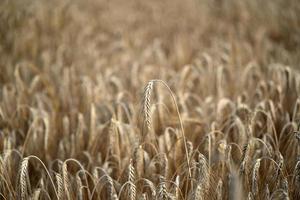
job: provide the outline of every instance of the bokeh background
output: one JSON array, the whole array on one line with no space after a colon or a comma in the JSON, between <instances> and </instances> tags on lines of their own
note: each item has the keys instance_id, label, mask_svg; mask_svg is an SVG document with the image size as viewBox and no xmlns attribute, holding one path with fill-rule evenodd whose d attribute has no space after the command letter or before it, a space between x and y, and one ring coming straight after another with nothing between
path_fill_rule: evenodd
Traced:
<instances>
[{"instance_id":1,"label":"bokeh background","mask_svg":"<svg viewBox=\"0 0 300 200\"><path fill-rule=\"evenodd\" d=\"M251 61L255 61L262 65L279 62L288 65L295 66L299 65L300 25L300 6L298 0L254 0L250 1L228 0L183 0L148 1L130 0L126 1L118 0L53 0L49 1L25 0L3 0L0 4L0 50L1 70L0 81L4 83L11 74L16 63L29 62L42 69L54 64L72 65L80 67L83 73L87 73L91 69L99 70L103 66L119 65L120 68L127 67L135 62L154 65L153 71L159 67L166 67L179 68L194 61L196 57L205 53L213 53L220 52L229 57L234 57L233 54L238 54L238 60L234 61L234 65L243 65Z\"/></svg>"},{"instance_id":2,"label":"bokeh background","mask_svg":"<svg viewBox=\"0 0 300 200\"><path fill-rule=\"evenodd\" d=\"M292 0L0 0L0 199L66 199L119 199L162 199L296 199L300 199L300 135L299 130L300 108L300 0ZM160 79L165 82L148 82L153 79Z\"/></svg>"}]
</instances>

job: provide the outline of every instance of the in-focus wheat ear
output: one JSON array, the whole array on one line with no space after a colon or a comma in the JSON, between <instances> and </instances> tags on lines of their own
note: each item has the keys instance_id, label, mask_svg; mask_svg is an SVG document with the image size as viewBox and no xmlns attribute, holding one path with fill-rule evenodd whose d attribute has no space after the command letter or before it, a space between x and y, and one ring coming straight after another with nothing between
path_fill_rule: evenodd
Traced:
<instances>
[{"instance_id":1,"label":"in-focus wheat ear","mask_svg":"<svg viewBox=\"0 0 300 200\"><path fill-rule=\"evenodd\" d=\"M20 182L21 188L21 198L22 200L26 200L27 198L27 184L28 168L29 158L24 158L21 164Z\"/></svg>"},{"instance_id":2,"label":"in-focus wheat ear","mask_svg":"<svg viewBox=\"0 0 300 200\"><path fill-rule=\"evenodd\" d=\"M261 159L257 159L254 166L252 176L252 193L255 198L257 196L259 191L257 190L259 190L258 187L258 183L259 171L260 163Z\"/></svg>"},{"instance_id":3,"label":"in-focus wheat ear","mask_svg":"<svg viewBox=\"0 0 300 200\"><path fill-rule=\"evenodd\" d=\"M106 176L108 185L107 189L109 197L109 198L114 200L118 198L114 187L113 179L108 175Z\"/></svg>"},{"instance_id":4,"label":"in-focus wheat ear","mask_svg":"<svg viewBox=\"0 0 300 200\"><path fill-rule=\"evenodd\" d=\"M64 190L63 182L62 177L60 174L56 173L57 189L58 196L58 200L63 200Z\"/></svg>"},{"instance_id":5,"label":"in-focus wheat ear","mask_svg":"<svg viewBox=\"0 0 300 200\"><path fill-rule=\"evenodd\" d=\"M153 81L149 81L144 90L143 101L143 107L142 112L144 117L144 121L146 124L147 130L148 132L151 128L152 121L151 116L151 95L153 88Z\"/></svg>"},{"instance_id":6,"label":"in-focus wheat ear","mask_svg":"<svg viewBox=\"0 0 300 200\"><path fill-rule=\"evenodd\" d=\"M66 194L68 200L72 199L70 197L69 189L70 183L68 176L67 164L65 163L64 162L62 168L63 176L63 180L64 190Z\"/></svg>"},{"instance_id":7,"label":"in-focus wheat ear","mask_svg":"<svg viewBox=\"0 0 300 200\"><path fill-rule=\"evenodd\" d=\"M135 177L135 171L132 161L132 159L130 159L130 163L128 167L128 175L129 191L129 196L130 200L135 200L136 198L136 192Z\"/></svg>"}]
</instances>

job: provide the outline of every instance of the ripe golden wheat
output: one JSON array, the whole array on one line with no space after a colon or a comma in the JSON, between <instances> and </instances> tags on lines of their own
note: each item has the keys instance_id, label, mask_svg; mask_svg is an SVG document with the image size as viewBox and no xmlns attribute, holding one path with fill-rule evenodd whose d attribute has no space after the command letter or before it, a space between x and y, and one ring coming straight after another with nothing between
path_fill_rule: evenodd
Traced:
<instances>
[{"instance_id":1,"label":"ripe golden wheat","mask_svg":"<svg viewBox=\"0 0 300 200\"><path fill-rule=\"evenodd\" d=\"M23 0L1 0L0 5L0 199L23 199L94 200L98 199L119 200L159 200L284 199L300 199L300 23L300 5L298 0L250 1L229 0L225 1L213 0L155 0L151 1L129 0L55 0L49 1Z\"/></svg>"}]
</instances>

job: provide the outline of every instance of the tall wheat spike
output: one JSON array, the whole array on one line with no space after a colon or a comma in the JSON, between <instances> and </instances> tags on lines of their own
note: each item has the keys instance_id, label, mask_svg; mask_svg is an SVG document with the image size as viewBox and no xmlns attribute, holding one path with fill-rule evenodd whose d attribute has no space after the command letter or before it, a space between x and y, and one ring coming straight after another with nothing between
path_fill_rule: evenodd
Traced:
<instances>
[{"instance_id":1,"label":"tall wheat spike","mask_svg":"<svg viewBox=\"0 0 300 200\"><path fill-rule=\"evenodd\" d=\"M69 187L70 183L68 175L67 165L65 162L62 167L63 176L64 190L66 194L68 200L72 199L70 198Z\"/></svg>"},{"instance_id":2,"label":"tall wheat spike","mask_svg":"<svg viewBox=\"0 0 300 200\"><path fill-rule=\"evenodd\" d=\"M252 193L255 198L257 196L259 191L258 190L258 181L260 164L261 159L257 159L254 166L252 174Z\"/></svg>"},{"instance_id":3,"label":"tall wheat spike","mask_svg":"<svg viewBox=\"0 0 300 200\"><path fill-rule=\"evenodd\" d=\"M62 176L58 173L56 175L57 186L58 196L58 200L62 200L64 196L64 188Z\"/></svg>"},{"instance_id":4,"label":"tall wheat spike","mask_svg":"<svg viewBox=\"0 0 300 200\"><path fill-rule=\"evenodd\" d=\"M166 186L165 177L161 176L159 176L159 183L157 191L156 195L157 193L157 195L156 199L159 200L168 200L169 198Z\"/></svg>"},{"instance_id":5,"label":"tall wheat spike","mask_svg":"<svg viewBox=\"0 0 300 200\"><path fill-rule=\"evenodd\" d=\"M27 184L28 168L29 158L24 158L21 165L20 179L21 191L21 199L26 200L27 198Z\"/></svg>"},{"instance_id":6,"label":"tall wheat spike","mask_svg":"<svg viewBox=\"0 0 300 200\"><path fill-rule=\"evenodd\" d=\"M146 125L148 132L151 128L152 121L151 112L151 95L153 88L153 81L149 81L145 88L143 98L143 109L142 111L144 116L144 120L146 124Z\"/></svg>"},{"instance_id":7,"label":"tall wheat spike","mask_svg":"<svg viewBox=\"0 0 300 200\"><path fill-rule=\"evenodd\" d=\"M129 192L128 190L129 194L130 200L135 200L136 198L136 192L135 177L135 170L132 162L132 158L130 161L130 163L128 167L128 178L129 188Z\"/></svg>"}]
</instances>

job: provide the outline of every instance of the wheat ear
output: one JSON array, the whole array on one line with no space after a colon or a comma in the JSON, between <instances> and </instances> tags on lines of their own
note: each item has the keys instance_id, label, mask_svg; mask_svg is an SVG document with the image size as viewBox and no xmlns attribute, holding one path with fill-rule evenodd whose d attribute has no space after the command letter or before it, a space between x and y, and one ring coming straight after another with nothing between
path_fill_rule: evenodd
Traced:
<instances>
[{"instance_id":1,"label":"wheat ear","mask_svg":"<svg viewBox=\"0 0 300 200\"><path fill-rule=\"evenodd\" d=\"M24 200L26 199L27 195L27 180L26 180L28 173L28 168L29 158L24 158L21 164L20 182L21 186L21 199Z\"/></svg>"},{"instance_id":2,"label":"wheat ear","mask_svg":"<svg viewBox=\"0 0 300 200\"><path fill-rule=\"evenodd\" d=\"M144 117L144 121L146 124L147 130L148 132L151 128L152 121L151 116L151 95L153 88L153 81L149 81L145 88L143 98L143 106L142 110Z\"/></svg>"},{"instance_id":3,"label":"wheat ear","mask_svg":"<svg viewBox=\"0 0 300 200\"><path fill-rule=\"evenodd\" d=\"M135 178L135 170L132 162L132 158L130 161L129 167L128 165L128 170L129 174L128 174L129 190L129 194L130 200L135 200L136 198L136 193Z\"/></svg>"},{"instance_id":4,"label":"wheat ear","mask_svg":"<svg viewBox=\"0 0 300 200\"><path fill-rule=\"evenodd\" d=\"M118 199L118 197L115 190L113 180L109 175L106 176L108 184L108 190L107 188L108 194L110 199L114 200Z\"/></svg>"},{"instance_id":5,"label":"wheat ear","mask_svg":"<svg viewBox=\"0 0 300 200\"><path fill-rule=\"evenodd\" d=\"M257 159L254 166L252 176L252 193L254 197L257 197L259 191L257 190L259 190L258 187L258 182L257 178L258 179L260 164L261 159Z\"/></svg>"},{"instance_id":6,"label":"wheat ear","mask_svg":"<svg viewBox=\"0 0 300 200\"><path fill-rule=\"evenodd\" d=\"M163 176L159 176L159 183L158 188L157 195L156 199L159 200L168 200L168 195L166 186L165 177Z\"/></svg>"},{"instance_id":7,"label":"wheat ear","mask_svg":"<svg viewBox=\"0 0 300 200\"><path fill-rule=\"evenodd\" d=\"M58 200L62 200L63 198L64 193L63 182L62 177L61 175L57 173L56 175L57 187L58 196Z\"/></svg>"},{"instance_id":8,"label":"wheat ear","mask_svg":"<svg viewBox=\"0 0 300 200\"><path fill-rule=\"evenodd\" d=\"M63 177L63 181L64 189L66 193L67 197L68 200L70 200L70 195L69 190L68 186L69 188L69 181L68 174L67 165L65 162L62 167Z\"/></svg>"}]
</instances>

